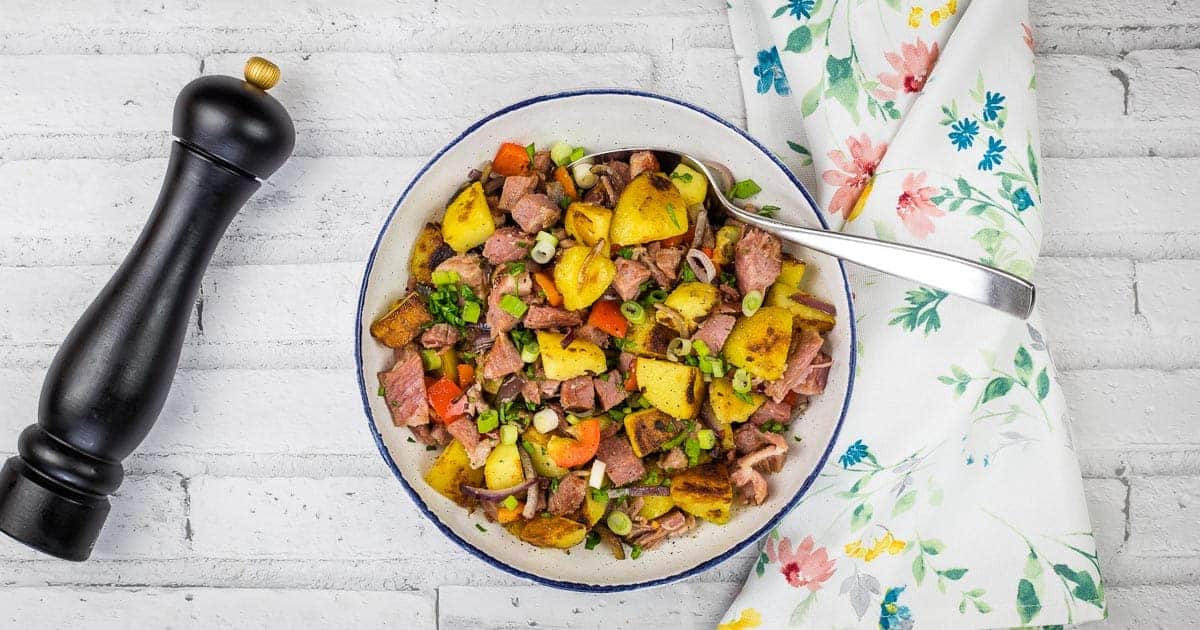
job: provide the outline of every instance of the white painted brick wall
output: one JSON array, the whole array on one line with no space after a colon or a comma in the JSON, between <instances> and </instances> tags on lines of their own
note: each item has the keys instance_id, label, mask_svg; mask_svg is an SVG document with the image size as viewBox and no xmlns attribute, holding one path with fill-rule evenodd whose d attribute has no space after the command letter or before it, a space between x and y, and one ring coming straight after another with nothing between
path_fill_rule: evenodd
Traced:
<instances>
[{"instance_id":1,"label":"white painted brick wall","mask_svg":"<svg viewBox=\"0 0 1200 630\"><path fill-rule=\"evenodd\" d=\"M348 340L361 265L378 225L411 174L452 132L500 105L540 92L595 85L638 87L690 99L744 125L745 112L722 0L689 3L418 0L294 4L286 1L172 0L138 6L123 0L99 0L83 10L27 0L0 0L0 394L0 454L10 454L16 432L35 418L39 383L59 341L136 237L163 175L172 102L181 84L202 73L237 73L246 54L264 52L284 66L284 81L276 91L296 119L301 138L295 155L235 219L202 288L203 315L192 320L179 374L159 424L133 458L92 562L63 564L0 540L0 627L359 627L446 628L635 626L656 613L672 628L711 627L754 560L750 550L688 583L628 595L584 596L532 587L473 560L417 515L374 451L359 409ZM1200 549L1193 534L1200 510L1200 218L1196 196L1200 157L1200 3L1181 0L1034 2L1048 221L1045 257L1037 273L1046 321L1069 402L1112 611L1102 628L1182 628L1200 625Z\"/></svg>"}]
</instances>

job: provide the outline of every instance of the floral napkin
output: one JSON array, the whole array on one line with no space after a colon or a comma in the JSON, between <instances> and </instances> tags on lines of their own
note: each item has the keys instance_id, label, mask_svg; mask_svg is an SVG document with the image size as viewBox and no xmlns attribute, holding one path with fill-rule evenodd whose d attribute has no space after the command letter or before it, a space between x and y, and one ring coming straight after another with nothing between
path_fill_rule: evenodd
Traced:
<instances>
[{"instance_id":1,"label":"floral napkin","mask_svg":"<svg viewBox=\"0 0 1200 630\"><path fill-rule=\"evenodd\" d=\"M1041 626L1090 621L1105 616L1103 586L1063 399L1037 316L1026 323L927 287L872 272L853 271L859 342L855 397L832 457L803 501L763 542L760 557L720 628L947 628ZM832 229L936 248L1030 277L1036 264L1043 228L1033 47L1025 0L732 0L729 11L743 79L748 127L811 185Z\"/></svg>"}]
</instances>

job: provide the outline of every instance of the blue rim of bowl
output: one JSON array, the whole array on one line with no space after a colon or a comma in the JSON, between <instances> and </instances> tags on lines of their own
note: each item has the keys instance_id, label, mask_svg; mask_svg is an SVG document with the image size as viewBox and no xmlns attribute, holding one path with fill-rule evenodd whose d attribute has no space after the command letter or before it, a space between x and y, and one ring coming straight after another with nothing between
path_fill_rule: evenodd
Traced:
<instances>
[{"instance_id":1,"label":"blue rim of bowl","mask_svg":"<svg viewBox=\"0 0 1200 630\"><path fill-rule=\"evenodd\" d=\"M372 248L363 276L355 320L355 359L358 381L364 410L372 436L385 462L418 508L444 534L475 557L504 572L558 589L589 593L607 593L637 590L669 584L704 572L730 558L752 543L762 538L796 507L825 465L839 436L849 408L855 379L857 337L853 297L843 261L838 260L850 312L846 315L850 333L848 381L840 415L828 444L813 470L787 504L762 527L724 552L684 571L668 576L636 583L605 585L556 580L518 569L492 556L458 535L433 512L401 473L376 427L364 376L362 353L362 322L367 286L379 246L397 211L415 185L444 154L480 127L496 118L538 103L582 96L601 95L631 96L667 102L699 113L733 131L757 148L779 168L809 203L809 209L823 228L828 230L828 225L816 209L818 205L803 184L774 154L749 134L718 115L703 108L675 98L638 90L597 88L566 91L534 97L509 105L473 123L438 151L413 177L389 213Z\"/></svg>"}]
</instances>

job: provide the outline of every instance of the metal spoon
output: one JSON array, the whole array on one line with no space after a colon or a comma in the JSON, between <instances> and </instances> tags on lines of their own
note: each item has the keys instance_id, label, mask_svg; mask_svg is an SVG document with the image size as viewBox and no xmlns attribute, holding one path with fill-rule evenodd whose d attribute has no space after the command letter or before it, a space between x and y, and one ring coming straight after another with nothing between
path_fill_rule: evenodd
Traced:
<instances>
[{"instance_id":1,"label":"metal spoon","mask_svg":"<svg viewBox=\"0 0 1200 630\"><path fill-rule=\"evenodd\" d=\"M580 163L596 161L600 158L637 151L651 151L662 156L670 156L703 174L716 195L712 195L730 215L745 223L758 227L796 244L892 275L904 278L963 297L1025 320L1031 315L1035 299L1035 288L1033 284L1013 274L964 258L925 248L825 230L788 224L752 213L731 202L717 186L712 170L703 162L687 154L672 150L656 148L625 148L587 155L569 164L568 170Z\"/></svg>"}]
</instances>

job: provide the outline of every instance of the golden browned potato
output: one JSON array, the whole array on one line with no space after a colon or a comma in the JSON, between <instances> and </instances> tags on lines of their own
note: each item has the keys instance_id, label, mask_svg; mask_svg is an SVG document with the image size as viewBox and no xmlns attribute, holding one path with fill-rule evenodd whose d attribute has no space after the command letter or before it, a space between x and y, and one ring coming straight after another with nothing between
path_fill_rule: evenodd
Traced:
<instances>
[{"instance_id":1,"label":"golden browned potato","mask_svg":"<svg viewBox=\"0 0 1200 630\"><path fill-rule=\"evenodd\" d=\"M680 163L671 173L670 179L679 190L686 204L690 206L703 203L708 191L708 183L704 175L684 164Z\"/></svg>"},{"instance_id":2,"label":"golden browned potato","mask_svg":"<svg viewBox=\"0 0 1200 630\"><path fill-rule=\"evenodd\" d=\"M684 282L675 288L664 301L664 305L679 313L684 319L688 327L687 333L694 331L698 321L708 315L720 301L720 293L715 285L699 282Z\"/></svg>"},{"instance_id":3,"label":"golden browned potato","mask_svg":"<svg viewBox=\"0 0 1200 630\"><path fill-rule=\"evenodd\" d=\"M776 280L776 283L796 288L800 288L806 269L806 263L798 260L789 254L784 254L780 273Z\"/></svg>"},{"instance_id":4,"label":"golden browned potato","mask_svg":"<svg viewBox=\"0 0 1200 630\"><path fill-rule=\"evenodd\" d=\"M420 334L422 326L432 320L421 296L416 291L411 291L393 305L389 311L373 322L370 328L371 335L386 346L399 349L409 343Z\"/></svg>"},{"instance_id":5,"label":"golden browned potato","mask_svg":"<svg viewBox=\"0 0 1200 630\"><path fill-rule=\"evenodd\" d=\"M432 223L426 223L419 233L414 244L410 257L409 268L410 275L419 282L426 283L431 282L432 270L445 259L435 258L439 249L447 247L445 256L450 257L449 249L442 237L440 224Z\"/></svg>"},{"instance_id":6,"label":"golden browned potato","mask_svg":"<svg viewBox=\"0 0 1200 630\"><path fill-rule=\"evenodd\" d=\"M733 495L733 489L727 467L722 463L710 463L677 473L671 480L670 497L676 506L693 515L717 524L725 524L730 520Z\"/></svg>"},{"instance_id":7,"label":"golden browned potato","mask_svg":"<svg viewBox=\"0 0 1200 630\"><path fill-rule=\"evenodd\" d=\"M765 400L765 396L756 392L752 392L748 395L752 402L747 402L737 396L733 390L731 380L727 378L716 378L710 382L708 392L709 396L708 401L713 411L713 416L722 424L730 424L747 421Z\"/></svg>"},{"instance_id":8,"label":"golden browned potato","mask_svg":"<svg viewBox=\"0 0 1200 630\"><path fill-rule=\"evenodd\" d=\"M615 209L610 230L610 236L614 244L619 246L640 244L684 234L688 229L688 206L678 188L674 185L669 177L661 173L643 172L633 179L622 192Z\"/></svg>"},{"instance_id":9,"label":"golden browned potato","mask_svg":"<svg viewBox=\"0 0 1200 630\"><path fill-rule=\"evenodd\" d=\"M574 202L568 207L564 219L564 227L567 233L583 244L591 246L603 240L607 241L612 220L612 210L596 204L584 202Z\"/></svg>"},{"instance_id":10,"label":"golden browned potato","mask_svg":"<svg viewBox=\"0 0 1200 630\"><path fill-rule=\"evenodd\" d=\"M461 492L461 485L479 486L483 483L484 473L483 469L472 469L467 452L461 443L455 438L441 453L425 476L425 480L431 487L444 496L458 504L468 508L475 501Z\"/></svg>"},{"instance_id":11,"label":"golden browned potato","mask_svg":"<svg viewBox=\"0 0 1200 630\"><path fill-rule=\"evenodd\" d=\"M717 265L723 265L734 262L734 249L736 242L740 239L741 231L740 227L727 225L720 228L715 235L715 245L713 257L713 262Z\"/></svg>"},{"instance_id":12,"label":"golden browned potato","mask_svg":"<svg viewBox=\"0 0 1200 630\"><path fill-rule=\"evenodd\" d=\"M457 252L462 253L485 242L496 229L481 183L474 182L460 193L451 203L447 209L443 220L442 231L443 239Z\"/></svg>"},{"instance_id":13,"label":"golden browned potato","mask_svg":"<svg viewBox=\"0 0 1200 630\"><path fill-rule=\"evenodd\" d=\"M563 306L568 310L580 310L588 307L601 297L615 278L616 272L615 265L608 256L606 243L602 242L596 246L576 245L564 251L554 269L554 282L563 297Z\"/></svg>"},{"instance_id":14,"label":"golden browned potato","mask_svg":"<svg viewBox=\"0 0 1200 630\"><path fill-rule=\"evenodd\" d=\"M487 458L483 468L486 484L489 489L497 490L512 487L522 483L525 479L519 452L516 444L499 444L491 452Z\"/></svg>"},{"instance_id":15,"label":"golden browned potato","mask_svg":"<svg viewBox=\"0 0 1200 630\"><path fill-rule=\"evenodd\" d=\"M529 455L533 468L538 475L555 479L562 478L570 471L559 466L549 457L546 446L551 436L539 432L531 424L522 434L522 446Z\"/></svg>"},{"instance_id":16,"label":"golden browned potato","mask_svg":"<svg viewBox=\"0 0 1200 630\"><path fill-rule=\"evenodd\" d=\"M538 330L537 337L546 378L557 380L565 380L589 373L596 374L603 373L608 367L603 351L593 343L582 339L575 339L565 348L561 347L562 334Z\"/></svg>"},{"instance_id":17,"label":"golden browned potato","mask_svg":"<svg viewBox=\"0 0 1200 630\"><path fill-rule=\"evenodd\" d=\"M624 342L624 349L631 353L639 355L646 355L658 358L666 358L668 346L680 333L660 323L647 319L641 323L629 325Z\"/></svg>"},{"instance_id":18,"label":"golden browned potato","mask_svg":"<svg viewBox=\"0 0 1200 630\"><path fill-rule=\"evenodd\" d=\"M651 520L659 517L665 514L676 506L670 496L648 496L643 498L643 503L642 507L638 513L638 516L646 520Z\"/></svg>"},{"instance_id":19,"label":"golden browned potato","mask_svg":"<svg viewBox=\"0 0 1200 630\"><path fill-rule=\"evenodd\" d=\"M585 539L587 532L587 527L582 524L569 519L557 516L540 517L524 521L519 530L519 537L524 541L536 546L565 549L575 546Z\"/></svg>"},{"instance_id":20,"label":"golden browned potato","mask_svg":"<svg viewBox=\"0 0 1200 630\"><path fill-rule=\"evenodd\" d=\"M608 501L607 493L596 497L589 487L585 494L584 513L587 519L589 525L595 525L604 515L607 509Z\"/></svg>"},{"instance_id":21,"label":"golden browned potato","mask_svg":"<svg viewBox=\"0 0 1200 630\"><path fill-rule=\"evenodd\" d=\"M675 418L686 419L695 417L699 410L704 397L705 385L700 371L697 367L655 359L641 357L636 360L637 387L654 407Z\"/></svg>"},{"instance_id":22,"label":"golden browned potato","mask_svg":"<svg viewBox=\"0 0 1200 630\"><path fill-rule=\"evenodd\" d=\"M738 318L723 347L723 353L732 366L743 368L752 375L765 380L777 380L784 374L793 328L792 314L787 309L765 305L751 316Z\"/></svg>"},{"instance_id":23,"label":"golden browned potato","mask_svg":"<svg viewBox=\"0 0 1200 630\"><path fill-rule=\"evenodd\" d=\"M640 458L657 451L666 443L677 436L686 429L686 423L676 419L656 408L651 408L626 415L624 419L624 425L634 454Z\"/></svg>"},{"instance_id":24,"label":"golden browned potato","mask_svg":"<svg viewBox=\"0 0 1200 630\"><path fill-rule=\"evenodd\" d=\"M807 298L817 301L814 297L803 291L777 282L769 289L765 303L771 306L783 308L791 313L796 327L813 329L818 332L826 332L832 329L836 322L836 316L804 303Z\"/></svg>"}]
</instances>

